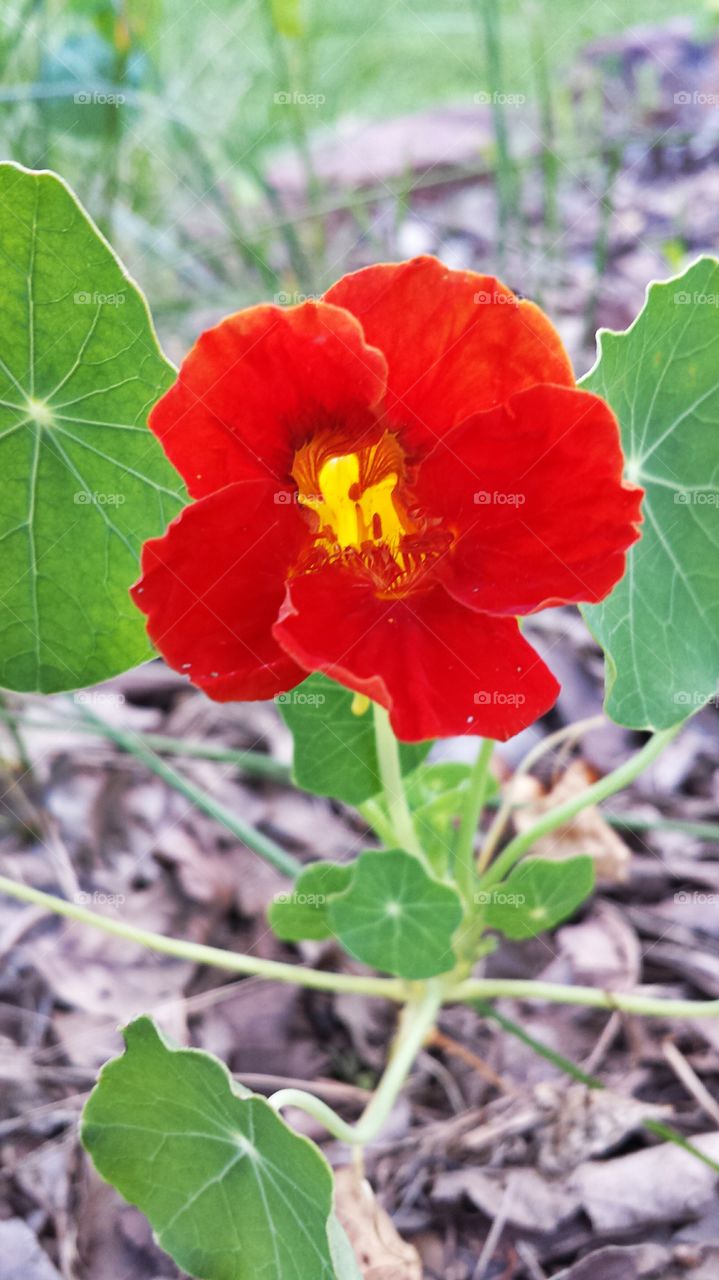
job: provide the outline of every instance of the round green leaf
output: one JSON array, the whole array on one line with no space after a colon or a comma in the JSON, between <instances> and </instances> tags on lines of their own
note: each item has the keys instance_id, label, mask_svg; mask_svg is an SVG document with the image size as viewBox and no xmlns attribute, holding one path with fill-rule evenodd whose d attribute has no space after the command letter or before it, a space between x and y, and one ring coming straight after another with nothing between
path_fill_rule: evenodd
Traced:
<instances>
[{"instance_id":1,"label":"round green leaf","mask_svg":"<svg viewBox=\"0 0 719 1280\"><path fill-rule=\"evenodd\" d=\"M650 285L644 309L626 333L601 332L598 361L581 385L607 399L620 421L628 478L645 486L643 537L629 552L626 575L604 602L581 610L605 653L608 665L607 713L618 722L634 728L664 728L680 722L716 693L719 670L719 327L719 262L704 257L675 279Z\"/></svg>"},{"instance_id":2,"label":"round green leaf","mask_svg":"<svg viewBox=\"0 0 719 1280\"><path fill-rule=\"evenodd\" d=\"M0 164L0 542L0 685L18 690L51 692L101 681L152 656L142 617L129 600L128 589L138 574L139 549L146 538L160 533L182 505L182 486L146 425L148 410L173 380L173 370L159 349L144 298L65 184L54 173L33 173L14 164Z\"/></svg>"},{"instance_id":3,"label":"round green leaf","mask_svg":"<svg viewBox=\"0 0 719 1280\"><path fill-rule=\"evenodd\" d=\"M589 856L579 856L562 860L531 858L519 864L505 882L487 891L478 891L475 898L477 905L482 907L486 926L516 940L529 938L554 926L571 915L592 892L594 885L594 862Z\"/></svg>"},{"instance_id":4,"label":"round green leaf","mask_svg":"<svg viewBox=\"0 0 719 1280\"><path fill-rule=\"evenodd\" d=\"M427 978L449 970L455 965L452 938L462 919L462 904L456 891L431 877L417 858L401 850L363 852L355 864L351 885L342 895L331 898L327 909L331 930L349 953L369 966L409 979Z\"/></svg>"},{"instance_id":5,"label":"round green leaf","mask_svg":"<svg viewBox=\"0 0 719 1280\"><path fill-rule=\"evenodd\" d=\"M355 694L321 674L315 673L294 690L278 696L276 701L294 739L293 777L298 787L316 794L333 797L355 806L377 793L381 787L376 750L374 720L371 707L358 716L352 710ZM413 744L400 743L400 759L404 773L414 769L429 751L431 743Z\"/></svg>"},{"instance_id":6,"label":"round green leaf","mask_svg":"<svg viewBox=\"0 0 719 1280\"><path fill-rule=\"evenodd\" d=\"M316 862L304 868L290 889L276 896L268 911L268 920L276 936L284 941L321 940L332 936L327 913L329 897L346 889L352 878L352 866L326 862Z\"/></svg>"},{"instance_id":7,"label":"round green leaf","mask_svg":"<svg viewBox=\"0 0 719 1280\"><path fill-rule=\"evenodd\" d=\"M100 1174L148 1217L160 1244L186 1273L204 1280L335 1280L327 1231L332 1203L332 1177L327 1163L313 1144L290 1130L265 1100L235 1086L223 1063L199 1050L173 1048L148 1018L142 1017L125 1029L126 1052L105 1066L84 1110L81 1137Z\"/></svg>"}]
</instances>

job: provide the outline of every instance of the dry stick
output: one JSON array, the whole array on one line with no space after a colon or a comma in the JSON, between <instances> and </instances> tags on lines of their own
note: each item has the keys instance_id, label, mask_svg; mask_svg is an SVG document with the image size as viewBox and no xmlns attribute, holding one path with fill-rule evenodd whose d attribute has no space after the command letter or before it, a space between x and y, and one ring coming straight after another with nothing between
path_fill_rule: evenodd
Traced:
<instances>
[{"instance_id":1,"label":"dry stick","mask_svg":"<svg viewBox=\"0 0 719 1280\"><path fill-rule=\"evenodd\" d=\"M448 1054L457 1058L473 1069L485 1082L490 1084L501 1093L506 1094L511 1093L511 1089L497 1072L478 1055L460 1042L437 1029L435 1030L427 1041L428 1046L438 1048Z\"/></svg>"},{"instance_id":2,"label":"dry stick","mask_svg":"<svg viewBox=\"0 0 719 1280\"><path fill-rule=\"evenodd\" d=\"M665 1059L680 1081L706 1114L719 1126L719 1105L699 1078L686 1058L672 1041L667 1039L663 1042L662 1049Z\"/></svg>"}]
</instances>

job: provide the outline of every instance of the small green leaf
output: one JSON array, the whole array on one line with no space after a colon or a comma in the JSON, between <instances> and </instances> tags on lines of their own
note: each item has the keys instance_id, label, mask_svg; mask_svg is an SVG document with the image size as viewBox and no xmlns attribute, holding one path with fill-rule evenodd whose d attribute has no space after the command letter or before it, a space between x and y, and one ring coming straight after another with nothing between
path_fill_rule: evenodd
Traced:
<instances>
[{"instance_id":1,"label":"small green leaf","mask_svg":"<svg viewBox=\"0 0 719 1280\"><path fill-rule=\"evenodd\" d=\"M477 903L484 908L484 920L487 928L496 929L510 939L526 939L551 928L572 914L591 893L594 886L594 861L588 856L577 856L566 860L528 859L517 867L505 882L486 892L479 891L476 897Z\"/></svg>"},{"instance_id":2,"label":"small green leaf","mask_svg":"<svg viewBox=\"0 0 719 1280\"><path fill-rule=\"evenodd\" d=\"M352 865L327 862L316 862L304 868L290 890L276 896L268 911L268 920L276 936L284 941L321 940L330 937L332 933L328 920L327 911L328 899L331 894L337 894L346 889L352 878Z\"/></svg>"},{"instance_id":3,"label":"small green leaf","mask_svg":"<svg viewBox=\"0 0 719 1280\"><path fill-rule=\"evenodd\" d=\"M147 412L173 379L173 371L160 352L144 299L65 184L51 172L32 173L13 164L0 164L0 529L0 685L22 691L53 692L99 682L152 656L142 617L127 593L138 574L139 550L146 537L159 534L182 506L182 486L146 425Z\"/></svg>"},{"instance_id":4,"label":"small green leaf","mask_svg":"<svg viewBox=\"0 0 719 1280\"><path fill-rule=\"evenodd\" d=\"M276 698L283 718L293 734L294 744L293 778L298 787L316 794L332 797L356 806L377 793L381 788L375 741L374 719L371 705L363 714L357 715L352 710L355 694L320 673L309 676L297 689ZM400 743L400 757L404 772L414 769L428 752L431 743L413 744Z\"/></svg>"},{"instance_id":5,"label":"small green leaf","mask_svg":"<svg viewBox=\"0 0 719 1280\"><path fill-rule=\"evenodd\" d=\"M620 723L636 728L664 728L679 723L715 694L719 675L719 299L719 261L704 257L677 278L650 286L642 313L626 333L601 332L598 361L581 385L608 400L620 422L627 478L645 486L643 537L629 552L626 575L604 602L581 610L606 655L608 666L607 713Z\"/></svg>"},{"instance_id":6,"label":"small green leaf","mask_svg":"<svg viewBox=\"0 0 719 1280\"><path fill-rule=\"evenodd\" d=\"M462 904L455 890L431 877L417 858L400 849L383 851L366 851L356 860L351 886L342 894L329 900L328 917L332 931L349 953L369 966L409 979L428 978L451 969L455 962L451 940L462 919Z\"/></svg>"},{"instance_id":7,"label":"small green leaf","mask_svg":"<svg viewBox=\"0 0 719 1280\"><path fill-rule=\"evenodd\" d=\"M221 1062L202 1051L174 1048L147 1017L138 1019L125 1029L126 1052L105 1066L84 1110L81 1137L100 1174L148 1217L160 1244L185 1272L202 1280L321 1280L337 1280L327 1235L332 1203L332 1177L327 1163L312 1143L291 1131L265 1101L236 1085Z\"/></svg>"}]
</instances>

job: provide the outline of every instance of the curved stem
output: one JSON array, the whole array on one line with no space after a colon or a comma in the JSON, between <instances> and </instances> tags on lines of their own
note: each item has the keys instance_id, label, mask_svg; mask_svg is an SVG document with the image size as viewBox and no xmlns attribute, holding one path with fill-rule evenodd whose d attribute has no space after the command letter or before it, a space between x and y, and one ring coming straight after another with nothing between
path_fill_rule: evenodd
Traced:
<instances>
[{"instance_id":1,"label":"curved stem","mask_svg":"<svg viewBox=\"0 0 719 1280\"><path fill-rule=\"evenodd\" d=\"M562 742L572 742L586 732L604 723L604 716L597 715L567 726L547 736L532 749L521 762L507 785L505 797L490 827L482 847L476 870L481 874L486 870L512 813L517 782L529 773L539 759Z\"/></svg>"},{"instance_id":2,"label":"curved stem","mask_svg":"<svg viewBox=\"0 0 719 1280\"><path fill-rule=\"evenodd\" d=\"M490 767L494 746L493 739L485 739L481 743L468 784L457 841L454 864L457 885L466 901L471 902L475 873L475 840L480 818L486 802L490 776Z\"/></svg>"},{"instance_id":3,"label":"curved stem","mask_svg":"<svg viewBox=\"0 0 719 1280\"><path fill-rule=\"evenodd\" d=\"M298 1107L317 1119L338 1139L349 1144L362 1146L374 1139L384 1126L417 1056L434 1025L443 1001L442 984L435 980L428 982L423 996L408 1004L403 1011L388 1065L371 1099L357 1124L349 1125L321 1100L301 1090L289 1088L280 1090L269 1098L270 1103L277 1111L286 1106Z\"/></svg>"},{"instance_id":4,"label":"curved stem","mask_svg":"<svg viewBox=\"0 0 719 1280\"><path fill-rule=\"evenodd\" d=\"M232 972L328 991L347 992L382 997L401 1003L407 998L407 985L401 980L365 975L337 974L255 957L170 937L137 927L93 911L88 908L0 876L0 892L73 920L136 943L154 951Z\"/></svg>"},{"instance_id":5,"label":"curved stem","mask_svg":"<svg viewBox=\"0 0 719 1280\"><path fill-rule=\"evenodd\" d=\"M600 988L559 984L519 979L468 979L445 990L445 999L449 1002L471 1002L505 997L528 1000L537 1000L563 1004L573 1004L619 1011L647 1016L686 1018L719 1017L719 1000L696 1001L643 996L639 994L607 991Z\"/></svg>"},{"instance_id":6,"label":"curved stem","mask_svg":"<svg viewBox=\"0 0 719 1280\"><path fill-rule=\"evenodd\" d=\"M564 803L542 815L532 827L514 837L482 877L480 884L485 889L501 881L514 865L532 846L536 840L568 822L584 809L599 802L626 786L652 762L679 731L681 724L655 733L635 756L604 777Z\"/></svg>"},{"instance_id":7,"label":"curved stem","mask_svg":"<svg viewBox=\"0 0 719 1280\"><path fill-rule=\"evenodd\" d=\"M104 735L133 756L197 807L218 821L249 848L281 872L291 878L296 878L301 869L301 863L275 842L238 817L224 805L207 794L203 789L179 773L157 755L135 735L115 727L83 706L81 710L82 717Z\"/></svg>"},{"instance_id":8,"label":"curved stem","mask_svg":"<svg viewBox=\"0 0 719 1280\"><path fill-rule=\"evenodd\" d=\"M424 861L424 852L418 839L404 789L399 753L399 745L392 729L387 711L375 702L373 706L376 746L380 778L382 783L394 836L401 848L416 855Z\"/></svg>"}]
</instances>

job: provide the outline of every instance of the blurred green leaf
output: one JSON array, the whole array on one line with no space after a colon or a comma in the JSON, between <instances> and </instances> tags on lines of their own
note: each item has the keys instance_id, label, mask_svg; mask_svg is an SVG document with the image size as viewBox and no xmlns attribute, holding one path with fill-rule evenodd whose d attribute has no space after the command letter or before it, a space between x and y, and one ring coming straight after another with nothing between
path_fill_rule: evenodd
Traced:
<instances>
[{"instance_id":1,"label":"blurred green leaf","mask_svg":"<svg viewBox=\"0 0 719 1280\"><path fill-rule=\"evenodd\" d=\"M161 1245L187 1274L206 1280L339 1280L331 1259L328 1229L332 1203L332 1175L317 1147L288 1128L266 1101L235 1084L223 1064L203 1051L174 1048L145 1016L125 1028L126 1052L105 1066L83 1112L81 1138L101 1176L147 1216Z\"/></svg>"},{"instance_id":2,"label":"blurred green leaf","mask_svg":"<svg viewBox=\"0 0 719 1280\"><path fill-rule=\"evenodd\" d=\"M627 477L645 487L643 537L629 552L625 576L604 602L581 610L608 659L607 713L619 723L636 728L665 728L680 722L716 693L719 674L719 301L719 261L704 257L677 278L650 286L642 314L624 334L601 332L599 360L581 384L608 401L620 421Z\"/></svg>"},{"instance_id":3,"label":"blurred green leaf","mask_svg":"<svg viewBox=\"0 0 719 1280\"><path fill-rule=\"evenodd\" d=\"M294 741L293 777L298 787L316 794L330 796L356 806L381 789L376 750L374 722L371 705L362 715L353 714L352 708L355 694L321 674L313 674L296 689L276 699L283 717L292 733ZM431 743L400 745L400 758L405 772L415 768L428 752Z\"/></svg>"},{"instance_id":4,"label":"blurred green leaf","mask_svg":"<svg viewBox=\"0 0 719 1280\"><path fill-rule=\"evenodd\" d=\"M146 425L147 412L173 379L174 372L160 351L143 296L63 182L52 173L33 173L9 163L0 165L0 233L3 245L0 273L0 538L4 544L0 568L0 685L19 690L50 692L96 683L151 657L142 617L131 602L127 591L137 576L141 542L161 532L183 504L182 485Z\"/></svg>"},{"instance_id":5,"label":"blurred green leaf","mask_svg":"<svg viewBox=\"0 0 719 1280\"><path fill-rule=\"evenodd\" d=\"M484 922L488 928L495 929L509 938L517 940L529 938L551 928L574 913L592 892L594 885L594 862L589 856L579 856L555 861L531 857L518 865L506 881L492 889L477 894L477 903L484 908Z\"/></svg>"},{"instance_id":6,"label":"blurred green leaf","mask_svg":"<svg viewBox=\"0 0 719 1280\"><path fill-rule=\"evenodd\" d=\"M409 979L428 978L451 969L455 962L451 940L462 919L462 904L454 889L430 877L418 859L401 849L363 852L354 865L353 877L348 890L328 902L328 916L331 929L348 952L369 966Z\"/></svg>"},{"instance_id":7,"label":"blurred green leaf","mask_svg":"<svg viewBox=\"0 0 719 1280\"><path fill-rule=\"evenodd\" d=\"M284 941L321 940L330 937L332 933L328 919L328 899L330 895L339 893L346 889L352 878L352 865L327 862L315 862L304 868L290 890L276 896L268 911L268 920L276 936Z\"/></svg>"}]
</instances>

